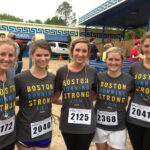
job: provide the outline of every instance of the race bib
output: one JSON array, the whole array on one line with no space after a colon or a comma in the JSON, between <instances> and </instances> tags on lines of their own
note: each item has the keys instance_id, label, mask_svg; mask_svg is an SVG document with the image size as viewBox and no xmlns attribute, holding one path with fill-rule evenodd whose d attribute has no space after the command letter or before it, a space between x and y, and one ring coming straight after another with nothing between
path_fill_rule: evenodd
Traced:
<instances>
[{"instance_id":1,"label":"race bib","mask_svg":"<svg viewBox=\"0 0 150 150\"><path fill-rule=\"evenodd\" d=\"M77 124L81 124L90 125L91 123L91 110L89 109L79 109L69 108L69 110L68 123Z\"/></svg>"},{"instance_id":2,"label":"race bib","mask_svg":"<svg viewBox=\"0 0 150 150\"><path fill-rule=\"evenodd\" d=\"M105 125L109 125L113 126L118 125L118 121L117 112L113 112L101 111L97 110L97 123L100 124Z\"/></svg>"},{"instance_id":3,"label":"race bib","mask_svg":"<svg viewBox=\"0 0 150 150\"><path fill-rule=\"evenodd\" d=\"M50 117L46 119L44 119L44 120L32 123L31 124L31 137L34 138L42 135L46 133L47 133L52 130L52 126L51 117Z\"/></svg>"},{"instance_id":4,"label":"race bib","mask_svg":"<svg viewBox=\"0 0 150 150\"><path fill-rule=\"evenodd\" d=\"M130 111L129 116L143 121L150 122L150 107L141 105L135 103L131 103Z\"/></svg>"},{"instance_id":5,"label":"race bib","mask_svg":"<svg viewBox=\"0 0 150 150\"><path fill-rule=\"evenodd\" d=\"M0 123L0 136L8 134L14 131L15 120L15 116L14 116L10 118L5 120L1 120Z\"/></svg>"}]
</instances>

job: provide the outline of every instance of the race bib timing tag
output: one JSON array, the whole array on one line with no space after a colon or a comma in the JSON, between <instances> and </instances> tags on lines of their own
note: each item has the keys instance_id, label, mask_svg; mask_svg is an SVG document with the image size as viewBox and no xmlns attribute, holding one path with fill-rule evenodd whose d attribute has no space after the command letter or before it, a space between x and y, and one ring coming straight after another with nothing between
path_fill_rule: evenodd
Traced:
<instances>
[{"instance_id":1,"label":"race bib timing tag","mask_svg":"<svg viewBox=\"0 0 150 150\"><path fill-rule=\"evenodd\" d=\"M52 130L52 128L51 117L48 118L44 120L33 123L31 123L31 137L34 138L42 135L46 133L47 133Z\"/></svg>"},{"instance_id":2,"label":"race bib timing tag","mask_svg":"<svg viewBox=\"0 0 150 150\"><path fill-rule=\"evenodd\" d=\"M112 125L110 126L118 125L118 121L117 112L113 112L101 111L97 110L97 122L98 124L107 125Z\"/></svg>"},{"instance_id":3,"label":"race bib timing tag","mask_svg":"<svg viewBox=\"0 0 150 150\"><path fill-rule=\"evenodd\" d=\"M0 136L8 134L14 131L15 120L15 116L14 116L10 118L5 120L1 120L0 123Z\"/></svg>"},{"instance_id":4,"label":"race bib timing tag","mask_svg":"<svg viewBox=\"0 0 150 150\"><path fill-rule=\"evenodd\" d=\"M131 103L130 111L129 116L134 118L148 122L150 122L150 107L146 106L143 106L135 103Z\"/></svg>"},{"instance_id":5,"label":"race bib timing tag","mask_svg":"<svg viewBox=\"0 0 150 150\"><path fill-rule=\"evenodd\" d=\"M69 110L68 123L77 124L83 124L90 125L91 123L91 110L89 109L79 109L69 108Z\"/></svg>"}]
</instances>

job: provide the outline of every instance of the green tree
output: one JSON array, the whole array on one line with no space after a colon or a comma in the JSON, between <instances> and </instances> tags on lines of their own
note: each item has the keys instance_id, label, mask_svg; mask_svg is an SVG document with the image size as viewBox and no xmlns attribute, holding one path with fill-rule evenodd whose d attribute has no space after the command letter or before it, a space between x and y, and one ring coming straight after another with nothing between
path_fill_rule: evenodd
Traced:
<instances>
[{"instance_id":1,"label":"green tree","mask_svg":"<svg viewBox=\"0 0 150 150\"><path fill-rule=\"evenodd\" d=\"M45 24L55 25L59 25L66 26L66 22L64 20L57 16L53 16L55 17L52 17L52 19L48 18L44 23Z\"/></svg>"},{"instance_id":2,"label":"green tree","mask_svg":"<svg viewBox=\"0 0 150 150\"><path fill-rule=\"evenodd\" d=\"M4 20L11 21L23 22L24 20L20 18L14 16L4 13L2 14L0 14L0 20Z\"/></svg>"},{"instance_id":3,"label":"green tree","mask_svg":"<svg viewBox=\"0 0 150 150\"><path fill-rule=\"evenodd\" d=\"M147 26L146 25L145 27L134 29L126 31L125 36L125 40L129 40L132 39L133 34L136 34L136 38L139 39L140 39L147 30Z\"/></svg>"},{"instance_id":4,"label":"green tree","mask_svg":"<svg viewBox=\"0 0 150 150\"><path fill-rule=\"evenodd\" d=\"M51 19L49 18L43 23L46 24L51 24Z\"/></svg>"},{"instance_id":5,"label":"green tree","mask_svg":"<svg viewBox=\"0 0 150 150\"><path fill-rule=\"evenodd\" d=\"M28 20L25 22L30 23L35 23L35 22L31 20Z\"/></svg>"},{"instance_id":6,"label":"green tree","mask_svg":"<svg viewBox=\"0 0 150 150\"><path fill-rule=\"evenodd\" d=\"M30 20L25 21L28 23L33 23L42 24L42 21L38 19L34 20L36 21Z\"/></svg>"},{"instance_id":7,"label":"green tree","mask_svg":"<svg viewBox=\"0 0 150 150\"><path fill-rule=\"evenodd\" d=\"M72 10L72 6L69 6L71 5L67 2L65 1L60 5L59 5L58 9L56 11L56 16L61 17L61 19L63 19L66 23L66 25L73 25L74 26L76 22L76 12L75 14Z\"/></svg>"},{"instance_id":8,"label":"green tree","mask_svg":"<svg viewBox=\"0 0 150 150\"><path fill-rule=\"evenodd\" d=\"M36 19L35 22L35 23L42 24L42 21L40 19Z\"/></svg>"},{"instance_id":9,"label":"green tree","mask_svg":"<svg viewBox=\"0 0 150 150\"><path fill-rule=\"evenodd\" d=\"M61 25L66 26L66 22L61 18L57 16L54 16L51 20L51 24L56 25Z\"/></svg>"}]
</instances>

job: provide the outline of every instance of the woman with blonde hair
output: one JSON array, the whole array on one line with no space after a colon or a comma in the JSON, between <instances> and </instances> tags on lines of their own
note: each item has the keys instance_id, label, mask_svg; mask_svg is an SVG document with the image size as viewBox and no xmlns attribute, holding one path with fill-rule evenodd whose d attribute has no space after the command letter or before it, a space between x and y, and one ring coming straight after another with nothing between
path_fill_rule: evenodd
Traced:
<instances>
[{"instance_id":1,"label":"woman with blonde hair","mask_svg":"<svg viewBox=\"0 0 150 150\"><path fill-rule=\"evenodd\" d=\"M14 148L16 140L16 136L15 117L15 103L16 93L14 79L10 70L9 71L10 68L13 64L16 58L16 48L14 42L11 41L6 39L2 39L4 40L0 40L0 149L3 150L14 150Z\"/></svg>"},{"instance_id":2,"label":"woman with blonde hair","mask_svg":"<svg viewBox=\"0 0 150 150\"><path fill-rule=\"evenodd\" d=\"M97 101L95 106L96 110L96 114L97 126L95 135L92 142L96 142L97 150L124 150L126 146L126 121L125 123L126 117L126 107L128 100L128 96L131 91L132 91L133 87L133 78L127 74L121 72L121 66L123 62L123 58L122 51L120 48L116 47L112 47L107 51L106 56L106 63L108 68L108 72L102 72L98 73L98 81L97 79L98 86Z\"/></svg>"}]
</instances>

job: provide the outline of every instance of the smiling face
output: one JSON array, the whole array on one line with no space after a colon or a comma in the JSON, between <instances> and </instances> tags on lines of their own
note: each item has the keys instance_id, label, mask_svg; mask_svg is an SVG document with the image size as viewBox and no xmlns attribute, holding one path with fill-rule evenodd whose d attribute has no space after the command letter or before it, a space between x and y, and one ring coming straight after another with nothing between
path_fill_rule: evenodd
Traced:
<instances>
[{"instance_id":1,"label":"smiling face","mask_svg":"<svg viewBox=\"0 0 150 150\"><path fill-rule=\"evenodd\" d=\"M32 55L31 53L31 57L34 61L34 66L39 69L46 69L47 65L48 66L51 56L50 52L46 49L42 48L41 49L40 47L36 49Z\"/></svg>"},{"instance_id":2,"label":"smiling face","mask_svg":"<svg viewBox=\"0 0 150 150\"><path fill-rule=\"evenodd\" d=\"M88 58L89 55L88 46L86 43L77 43L74 48L73 51L73 58L74 62L78 64L82 64L86 62Z\"/></svg>"},{"instance_id":3,"label":"smiling face","mask_svg":"<svg viewBox=\"0 0 150 150\"><path fill-rule=\"evenodd\" d=\"M108 71L114 73L120 72L122 63L122 59L120 53L115 52L111 52L109 53L108 54L108 55L106 59L106 63L108 67Z\"/></svg>"},{"instance_id":4,"label":"smiling face","mask_svg":"<svg viewBox=\"0 0 150 150\"><path fill-rule=\"evenodd\" d=\"M13 65L14 62L16 57L15 54L15 48L11 45L7 44L4 44L0 45L0 71L7 71L5 70L9 69L9 67Z\"/></svg>"},{"instance_id":5,"label":"smiling face","mask_svg":"<svg viewBox=\"0 0 150 150\"><path fill-rule=\"evenodd\" d=\"M149 38L145 39L145 40L142 44L142 50L144 54L146 59L150 60L150 39Z\"/></svg>"}]
</instances>

